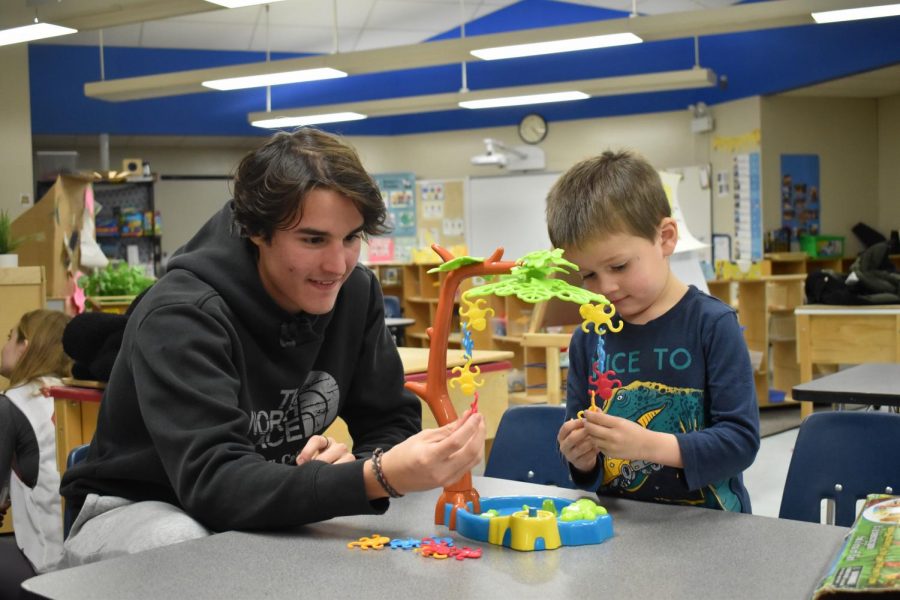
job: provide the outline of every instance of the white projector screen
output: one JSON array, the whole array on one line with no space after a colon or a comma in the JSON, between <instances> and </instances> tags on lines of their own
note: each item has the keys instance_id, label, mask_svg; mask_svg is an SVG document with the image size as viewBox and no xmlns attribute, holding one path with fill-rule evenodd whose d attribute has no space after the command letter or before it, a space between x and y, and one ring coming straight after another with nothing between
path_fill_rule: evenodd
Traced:
<instances>
[{"instance_id":1,"label":"white projector screen","mask_svg":"<svg viewBox=\"0 0 900 600\"><path fill-rule=\"evenodd\" d=\"M545 212L545 200L547 194L561 173L539 173L510 175L491 177L474 177L469 179L465 204L466 238L469 254L476 257L486 257L498 247L504 247L503 259L514 260L532 251L550 249L551 245L546 231Z\"/></svg>"}]
</instances>

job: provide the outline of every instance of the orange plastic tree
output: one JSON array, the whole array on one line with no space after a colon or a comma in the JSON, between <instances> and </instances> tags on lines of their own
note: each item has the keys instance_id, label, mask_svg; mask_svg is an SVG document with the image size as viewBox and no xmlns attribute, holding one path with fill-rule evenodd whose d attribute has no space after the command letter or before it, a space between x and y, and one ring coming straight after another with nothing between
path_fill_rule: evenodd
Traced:
<instances>
[{"instance_id":1,"label":"orange plastic tree","mask_svg":"<svg viewBox=\"0 0 900 600\"><path fill-rule=\"evenodd\" d=\"M457 258L444 248L433 243L432 248L447 266L455 259L462 265L449 271L441 285L434 323L427 330L430 342L430 348L426 380L424 384L420 382L406 382L406 387L420 397L429 406L439 426L443 426L456 420L458 416L451 402L447 382L447 353L456 293L462 281L473 276L495 275L509 273L516 263L512 261L500 261L504 249L498 248L484 261L474 261L468 257ZM472 485L471 473L467 473L458 481L445 487L435 508L435 523L447 525L451 529L455 529L456 511L471 502L475 511L480 511L479 495ZM449 523L445 523L446 507L450 504Z\"/></svg>"}]
</instances>

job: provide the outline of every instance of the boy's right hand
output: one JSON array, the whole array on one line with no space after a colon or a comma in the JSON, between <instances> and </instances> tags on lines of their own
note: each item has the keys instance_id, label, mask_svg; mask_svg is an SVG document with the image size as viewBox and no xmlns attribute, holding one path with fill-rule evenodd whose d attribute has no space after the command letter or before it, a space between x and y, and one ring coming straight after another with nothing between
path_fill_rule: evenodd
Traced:
<instances>
[{"instance_id":1,"label":"boy's right hand","mask_svg":"<svg viewBox=\"0 0 900 600\"><path fill-rule=\"evenodd\" d=\"M483 416L479 413L472 413L471 408L457 421L440 428L424 430L385 452L382 458L382 470L389 483L401 494L443 487L456 481L482 461L484 453L485 427Z\"/></svg>"},{"instance_id":2,"label":"boy's right hand","mask_svg":"<svg viewBox=\"0 0 900 600\"><path fill-rule=\"evenodd\" d=\"M563 424L558 434L558 443L561 451L568 461L579 471L587 473L593 470L597 463L598 452L591 438L587 433L582 419L572 419Z\"/></svg>"}]
</instances>

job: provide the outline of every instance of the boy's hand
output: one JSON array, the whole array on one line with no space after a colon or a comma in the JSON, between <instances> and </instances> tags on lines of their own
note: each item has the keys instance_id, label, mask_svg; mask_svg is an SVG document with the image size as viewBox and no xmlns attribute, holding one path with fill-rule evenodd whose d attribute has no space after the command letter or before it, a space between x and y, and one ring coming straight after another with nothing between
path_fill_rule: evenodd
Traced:
<instances>
[{"instance_id":1,"label":"boy's hand","mask_svg":"<svg viewBox=\"0 0 900 600\"><path fill-rule=\"evenodd\" d=\"M631 460L648 459L648 446L651 442L652 433L638 424L627 419L606 414L600 411L585 411L583 420L585 431L592 441L595 448L609 458Z\"/></svg>"},{"instance_id":2,"label":"boy's hand","mask_svg":"<svg viewBox=\"0 0 900 600\"><path fill-rule=\"evenodd\" d=\"M453 483L482 461L484 453L485 427L483 416L469 409L457 421L440 428L424 430L385 452L382 458L382 470L389 483L401 494L432 489ZM367 477L372 467L366 465Z\"/></svg>"},{"instance_id":3,"label":"boy's hand","mask_svg":"<svg viewBox=\"0 0 900 600\"><path fill-rule=\"evenodd\" d=\"M564 422L558 434L558 443L561 451L569 462L578 470L587 473L595 468L597 461L598 450L585 428L584 422L578 418Z\"/></svg>"},{"instance_id":4,"label":"boy's hand","mask_svg":"<svg viewBox=\"0 0 900 600\"><path fill-rule=\"evenodd\" d=\"M330 438L319 435L313 435L309 439L303 449L298 455L296 459L296 464L301 465L311 460L316 460L332 464L335 464L355 461L356 457L348 450L346 444L338 442Z\"/></svg>"}]
</instances>

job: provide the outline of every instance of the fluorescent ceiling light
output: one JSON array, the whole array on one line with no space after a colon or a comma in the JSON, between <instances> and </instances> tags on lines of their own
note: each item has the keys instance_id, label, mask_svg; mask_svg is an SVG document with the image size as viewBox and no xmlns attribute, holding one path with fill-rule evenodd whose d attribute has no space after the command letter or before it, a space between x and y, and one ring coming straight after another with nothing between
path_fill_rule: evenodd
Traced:
<instances>
[{"instance_id":1,"label":"fluorescent ceiling light","mask_svg":"<svg viewBox=\"0 0 900 600\"><path fill-rule=\"evenodd\" d=\"M85 97L116 102L212 91L200 84L204 81L264 73L331 67L355 75L461 63L472 59L470 52L479 48L498 47L567 39L576 39L628 31L646 41L653 41L813 24L811 11L847 7L849 0L780 0L776 2L760 2L699 10L643 16L636 18L611 19L550 27L441 40L425 43L270 61L105 80L84 83ZM874 0L853 0L858 4L870 3Z\"/></svg>"},{"instance_id":2,"label":"fluorescent ceiling light","mask_svg":"<svg viewBox=\"0 0 900 600\"><path fill-rule=\"evenodd\" d=\"M365 114L369 118L397 115L408 115L460 109L461 102L483 101L487 100L495 102L497 98L540 98L549 94L572 93L572 87L581 90L582 97L594 97L711 87L717 85L717 76L711 69L693 68L679 71L668 71L624 76L478 90L425 95L410 96L292 108L283 108L273 112L264 111L248 113L248 121L252 123L263 120L271 120L274 116L287 117L309 117L329 113L353 112Z\"/></svg>"},{"instance_id":3,"label":"fluorescent ceiling light","mask_svg":"<svg viewBox=\"0 0 900 600\"><path fill-rule=\"evenodd\" d=\"M887 17L896 16L900 15L900 4L891 4L889 5L865 7L810 13L814 20L819 24Z\"/></svg>"},{"instance_id":4,"label":"fluorescent ceiling light","mask_svg":"<svg viewBox=\"0 0 900 600\"><path fill-rule=\"evenodd\" d=\"M274 3L282 0L205 0L208 2L228 8L237 8L249 6Z\"/></svg>"},{"instance_id":5,"label":"fluorescent ceiling light","mask_svg":"<svg viewBox=\"0 0 900 600\"><path fill-rule=\"evenodd\" d=\"M337 113L333 113L294 117L290 116L279 116L251 121L251 125L263 128L275 128L298 127L310 125L341 122L352 121L366 119L366 115L354 112L341 112Z\"/></svg>"},{"instance_id":6,"label":"fluorescent ceiling light","mask_svg":"<svg viewBox=\"0 0 900 600\"><path fill-rule=\"evenodd\" d=\"M32 41L76 33L77 29L55 25L48 23L35 23L30 25L2 30L0 30L0 46Z\"/></svg>"},{"instance_id":7,"label":"fluorescent ceiling light","mask_svg":"<svg viewBox=\"0 0 900 600\"><path fill-rule=\"evenodd\" d=\"M570 101L586 99L590 97L588 94L578 91L566 91L560 92L482 99L478 100L461 101L458 103L460 107L470 109L478 109L526 105Z\"/></svg>"},{"instance_id":8,"label":"fluorescent ceiling light","mask_svg":"<svg viewBox=\"0 0 900 600\"><path fill-rule=\"evenodd\" d=\"M346 72L330 68L316 68L310 69L228 78L204 81L202 86L218 90L231 90L269 86L304 82L346 77Z\"/></svg>"},{"instance_id":9,"label":"fluorescent ceiling light","mask_svg":"<svg viewBox=\"0 0 900 600\"><path fill-rule=\"evenodd\" d=\"M472 50L471 54L484 60L495 60L593 49L641 43L642 39L632 33L618 33L613 34L522 44Z\"/></svg>"}]
</instances>

